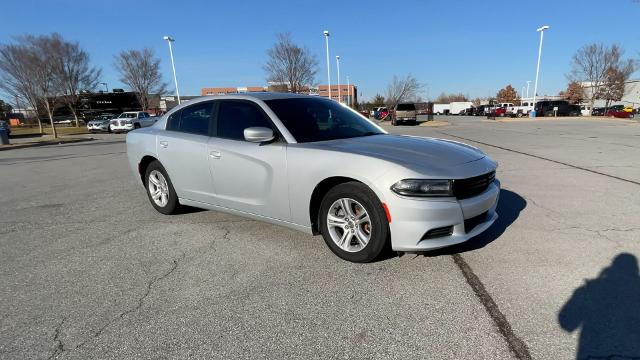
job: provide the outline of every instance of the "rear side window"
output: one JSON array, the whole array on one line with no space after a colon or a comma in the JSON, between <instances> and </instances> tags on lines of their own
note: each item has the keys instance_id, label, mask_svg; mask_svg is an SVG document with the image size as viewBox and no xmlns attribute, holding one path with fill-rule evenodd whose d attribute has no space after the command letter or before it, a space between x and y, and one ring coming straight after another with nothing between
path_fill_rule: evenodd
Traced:
<instances>
[{"instance_id":1,"label":"rear side window","mask_svg":"<svg viewBox=\"0 0 640 360\"><path fill-rule=\"evenodd\" d=\"M398 104L397 106L397 110L400 111L415 111L416 109L414 104Z\"/></svg>"},{"instance_id":2,"label":"rear side window","mask_svg":"<svg viewBox=\"0 0 640 360\"><path fill-rule=\"evenodd\" d=\"M249 102L237 101L222 101L220 104L220 109L218 113L218 136L224 138L239 140L244 140L244 130L249 127L263 127L272 128L271 124L262 111L255 105Z\"/></svg>"},{"instance_id":3,"label":"rear side window","mask_svg":"<svg viewBox=\"0 0 640 360\"><path fill-rule=\"evenodd\" d=\"M169 116L166 129L169 130L195 134L202 135L209 135L213 102L204 102L189 106Z\"/></svg>"}]
</instances>

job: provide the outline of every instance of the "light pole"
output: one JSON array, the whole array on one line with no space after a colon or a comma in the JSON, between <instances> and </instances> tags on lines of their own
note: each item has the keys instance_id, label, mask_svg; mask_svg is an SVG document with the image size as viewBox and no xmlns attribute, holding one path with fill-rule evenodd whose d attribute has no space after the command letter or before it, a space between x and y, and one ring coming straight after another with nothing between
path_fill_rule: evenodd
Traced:
<instances>
[{"instance_id":1,"label":"light pole","mask_svg":"<svg viewBox=\"0 0 640 360\"><path fill-rule=\"evenodd\" d=\"M524 96L525 94L525 86L523 86L521 91L521 95L519 96L521 96L521 100L525 98Z\"/></svg>"},{"instance_id":2,"label":"light pole","mask_svg":"<svg viewBox=\"0 0 640 360\"><path fill-rule=\"evenodd\" d=\"M172 42L176 42L174 41L176 40L169 36L164 36L163 39L166 40L169 46L170 55L173 73L174 81L176 89L176 94L178 102L179 105L181 102L178 85L175 67L174 59L172 49Z\"/></svg>"},{"instance_id":3,"label":"light pole","mask_svg":"<svg viewBox=\"0 0 640 360\"><path fill-rule=\"evenodd\" d=\"M529 89L531 81L526 81L527 85L526 90L527 88L526 93L527 99L529 96Z\"/></svg>"},{"instance_id":4,"label":"light pole","mask_svg":"<svg viewBox=\"0 0 640 360\"><path fill-rule=\"evenodd\" d=\"M107 94L109 92L108 85L106 82L102 82L101 84L100 82L100 85L104 85L106 89Z\"/></svg>"},{"instance_id":5,"label":"light pole","mask_svg":"<svg viewBox=\"0 0 640 360\"><path fill-rule=\"evenodd\" d=\"M328 91L328 96L330 100L332 99L331 92L330 70L330 65L329 44L329 37L330 35L328 30L325 30L323 33L325 37L326 49L326 55L327 71Z\"/></svg>"},{"instance_id":6,"label":"light pole","mask_svg":"<svg viewBox=\"0 0 640 360\"><path fill-rule=\"evenodd\" d=\"M341 93L340 76L340 56L336 56L337 68L337 76L338 94L338 102L341 103L342 103Z\"/></svg>"},{"instance_id":7,"label":"light pole","mask_svg":"<svg viewBox=\"0 0 640 360\"><path fill-rule=\"evenodd\" d=\"M531 113L531 117L536 117L535 104L536 106L536 99L538 83L540 63L541 58L541 54L543 43L544 31L550 28L548 25L545 25L537 29L537 31L540 32L540 39L538 57L534 87L533 102L533 110Z\"/></svg>"}]
</instances>

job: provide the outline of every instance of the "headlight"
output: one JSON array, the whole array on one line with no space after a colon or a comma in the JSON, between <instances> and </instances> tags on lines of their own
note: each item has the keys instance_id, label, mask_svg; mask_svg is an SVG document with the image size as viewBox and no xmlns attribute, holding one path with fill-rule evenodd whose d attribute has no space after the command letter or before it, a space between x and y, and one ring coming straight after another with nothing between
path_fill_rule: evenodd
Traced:
<instances>
[{"instance_id":1,"label":"headlight","mask_svg":"<svg viewBox=\"0 0 640 360\"><path fill-rule=\"evenodd\" d=\"M444 197L453 196L452 181L450 180L436 180L414 179L404 179L391 186L391 190L400 195L406 196L423 197Z\"/></svg>"}]
</instances>

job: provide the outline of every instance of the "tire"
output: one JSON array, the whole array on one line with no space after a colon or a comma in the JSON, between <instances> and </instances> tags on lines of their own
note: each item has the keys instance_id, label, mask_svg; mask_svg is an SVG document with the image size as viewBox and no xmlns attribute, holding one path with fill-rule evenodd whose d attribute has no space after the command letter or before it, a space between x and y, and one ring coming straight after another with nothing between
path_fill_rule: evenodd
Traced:
<instances>
[{"instance_id":1,"label":"tire","mask_svg":"<svg viewBox=\"0 0 640 360\"><path fill-rule=\"evenodd\" d=\"M553 117L554 115L553 111L548 111L544 113L544 117Z\"/></svg>"},{"instance_id":2,"label":"tire","mask_svg":"<svg viewBox=\"0 0 640 360\"><path fill-rule=\"evenodd\" d=\"M356 182L348 182L336 186L328 191L321 203L318 219L321 233L327 245L334 254L343 259L351 262L362 263L374 261L383 251L389 243L390 236L389 225L385 212L378 198L366 185ZM370 220L359 223L353 220L359 216L363 216L363 210ZM334 217L333 227L329 225L328 219L330 211ZM345 239L345 233L349 242L339 245L340 240ZM351 209L348 216L344 208L344 203Z\"/></svg>"},{"instance_id":3,"label":"tire","mask_svg":"<svg viewBox=\"0 0 640 360\"><path fill-rule=\"evenodd\" d=\"M141 126L139 123L135 123L134 125L134 129L138 129L142 127Z\"/></svg>"},{"instance_id":4,"label":"tire","mask_svg":"<svg viewBox=\"0 0 640 360\"><path fill-rule=\"evenodd\" d=\"M516 115L517 118L522 118L523 114L520 112L519 111Z\"/></svg>"},{"instance_id":5,"label":"tire","mask_svg":"<svg viewBox=\"0 0 640 360\"><path fill-rule=\"evenodd\" d=\"M152 206L159 212L166 215L174 214L178 211L180 204L179 206L178 198L171 181L164 168L158 161L153 161L148 166L145 172L144 183L147 194ZM161 194L158 200L154 200L154 194L158 193L154 190L158 190Z\"/></svg>"}]
</instances>

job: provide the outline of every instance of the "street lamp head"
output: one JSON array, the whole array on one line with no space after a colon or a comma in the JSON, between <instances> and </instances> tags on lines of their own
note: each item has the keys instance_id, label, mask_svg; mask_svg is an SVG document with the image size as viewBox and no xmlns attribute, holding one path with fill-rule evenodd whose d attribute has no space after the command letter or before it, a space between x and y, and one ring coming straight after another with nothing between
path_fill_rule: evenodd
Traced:
<instances>
[{"instance_id":1,"label":"street lamp head","mask_svg":"<svg viewBox=\"0 0 640 360\"><path fill-rule=\"evenodd\" d=\"M550 28L550 26L546 25L543 26L537 29L538 32L544 31Z\"/></svg>"},{"instance_id":2,"label":"street lamp head","mask_svg":"<svg viewBox=\"0 0 640 360\"><path fill-rule=\"evenodd\" d=\"M323 31L324 36L329 37L329 35L330 35L328 30L324 30L326 31Z\"/></svg>"},{"instance_id":3,"label":"street lamp head","mask_svg":"<svg viewBox=\"0 0 640 360\"><path fill-rule=\"evenodd\" d=\"M164 36L163 38L164 40L172 42L175 41L172 37L168 36Z\"/></svg>"},{"instance_id":4,"label":"street lamp head","mask_svg":"<svg viewBox=\"0 0 640 360\"><path fill-rule=\"evenodd\" d=\"M339 60L340 58L340 56L338 55L336 55L336 59Z\"/></svg>"}]
</instances>

